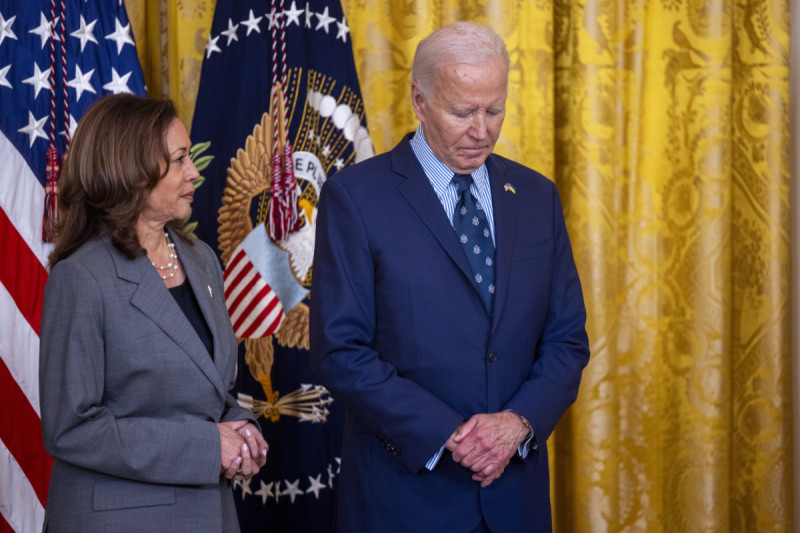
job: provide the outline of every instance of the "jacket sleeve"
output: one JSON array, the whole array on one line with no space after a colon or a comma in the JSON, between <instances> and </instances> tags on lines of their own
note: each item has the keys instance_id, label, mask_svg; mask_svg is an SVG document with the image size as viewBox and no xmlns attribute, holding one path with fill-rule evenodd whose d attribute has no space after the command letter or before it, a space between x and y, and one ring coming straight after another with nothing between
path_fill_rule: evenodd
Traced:
<instances>
[{"instance_id":1,"label":"jacket sleeve","mask_svg":"<svg viewBox=\"0 0 800 533\"><path fill-rule=\"evenodd\" d=\"M546 441L560 418L577 397L582 371L589 359L589 344L585 328L586 314L582 290L567 231L562 208L557 190L552 185L553 241L553 265L545 324L534 355L534 362L530 374L504 408L513 410L523 415L531 423L537 443Z\"/></svg>"},{"instance_id":2,"label":"jacket sleeve","mask_svg":"<svg viewBox=\"0 0 800 533\"><path fill-rule=\"evenodd\" d=\"M319 205L311 298L311 355L312 369L317 376L363 425L384 444L385 448L413 473L420 472L461 422L463 417L431 393L415 382L398 375L397 369L372 348L376 326L376 278L368 237L356 203L339 180L331 179L323 187Z\"/></svg>"}]
</instances>

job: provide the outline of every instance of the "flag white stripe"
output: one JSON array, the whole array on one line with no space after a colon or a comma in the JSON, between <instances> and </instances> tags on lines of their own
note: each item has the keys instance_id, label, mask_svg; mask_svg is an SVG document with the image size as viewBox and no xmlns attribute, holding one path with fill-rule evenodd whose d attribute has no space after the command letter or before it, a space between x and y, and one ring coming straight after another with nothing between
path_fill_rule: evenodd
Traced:
<instances>
[{"instance_id":1,"label":"flag white stripe","mask_svg":"<svg viewBox=\"0 0 800 533\"><path fill-rule=\"evenodd\" d=\"M224 275L224 287L226 291L233 282L237 275L250 263L246 256L245 252L239 247L232 257L228 268L226 268ZM235 265L234 267L230 267L230 265Z\"/></svg>"},{"instance_id":2,"label":"flag white stripe","mask_svg":"<svg viewBox=\"0 0 800 533\"><path fill-rule=\"evenodd\" d=\"M266 287L268 287L265 281L259 276L256 282L249 292L235 307L235 309L229 309L232 324L237 324L237 330L241 330L243 321L247 321L248 317L242 317L247 308L254 300L254 296ZM250 317L254 313L259 313L258 308L263 304L263 300L256 304L255 308L249 313ZM269 294L275 295L270 289ZM265 299L270 297L268 295Z\"/></svg>"},{"instance_id":3,"label":"flag white stripe","mask_svg":"<svg viewBox=\"0 0 800 533\"><path fill-rule=\"evenodd\" d=\"M9 490L0 490L0 513L16 533L37 533L41 531L44 518L44 509L38 499L32 486L19 465L1 439L0 442L0 488L5 488Z\"/></svg>"},{"instance_id":4,"label":"flag white stripe","mask_svg":"<svg viewBox=\"0 0 800 533\"><path fill-rule=\"evenodd\" d=\"M38 373L39 367L38 355L39 351L39 338L23 315L19 311L14 300L4 286L0 283L0 314L3 318L0 322L0 356L14 379L35 411L40 416Z\"/></svg>"},{"instance_id":5,"label":"flag white stripe","mask_svg":"<svg viewBox=\"0 0 800 533\"><path fill-rule=\"evenodd\" d=\"M251 336L254 338L264 337L268 331L276 332L278 326L283 320L284 317L283 310L279 302L278 303L269 315L262 321L260 326L255 330Z\"/></svg>"},{"instance_id":6,"label":"flag white stripe","mask_svg":"<svg viewBox=\"0 0 800 533\"><path fill-rule=\"evenodd\" d=\"M47 257L53 245L42 243L42 220L44 209L44 190L25 160L1 130L0 132L0 197L0 207L6 214L14 226L44 267L47 263Z\"/></svg>"},{"instance_id":7,"label":"flag white stripe","mask_svg":"<svg viewBox=\"0 0 800 533\"><path fill-rule=\"evenodd\" d=\"M258 276L257 281L251 289L251 292L258 290L266 284L254 268L234 287L226 302L228 305L232 323L236 323L239 319L240 314L244 311L248 303L252 298L247 295L237 304L234 303L236 299L251 281Z\"/></svg>"},{"instance_id":8,"label":"flag white stripe","mask_svg":"<svg viewBox=\"0 0 800 533\"><path fill-rule=\"evenodd\" d=\"M258 300L254 307L242 323L237 328L237 336L240 336L250 328L254 321L260 317L263 312L267 309L268 305L278 298L271 289L268 294ZM278 315L282 312L282 308L279 301L278 301L262 324L271 324ZM266 286L266 282L260 281L257 287L254 288L251 294L255 295L264 287ZM260 335L252 334L251 337L257 337ZM251 302L253 298L249 298Z\"/></svg>"}]
</instances>

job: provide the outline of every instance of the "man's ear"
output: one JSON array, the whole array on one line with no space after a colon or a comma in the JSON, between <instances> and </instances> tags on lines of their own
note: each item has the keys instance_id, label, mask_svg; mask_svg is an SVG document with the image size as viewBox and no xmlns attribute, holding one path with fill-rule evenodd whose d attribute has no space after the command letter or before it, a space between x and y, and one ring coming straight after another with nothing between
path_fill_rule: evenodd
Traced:
<instances>
[{"instance_id":1,"label":"man's ear","mask_svg":"<svg viewBox=\"0 0 800 533\"><path fill-rule=\"evenodd\" d=\"M417 118L423 124L425 100L425 97L422 93L419 88L418 82L413 81L411 85L411 99L412 107Z\"/></svg>"}]
</instances>

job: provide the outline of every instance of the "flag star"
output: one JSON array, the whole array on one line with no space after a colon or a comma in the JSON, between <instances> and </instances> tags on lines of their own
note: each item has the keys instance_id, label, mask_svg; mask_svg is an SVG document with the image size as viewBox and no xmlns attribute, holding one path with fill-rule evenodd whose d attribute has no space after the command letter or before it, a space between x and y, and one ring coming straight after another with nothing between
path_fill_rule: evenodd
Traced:
<instances>
[{"instance_id":1,"label":"flag star","mask_svg":"<svg viewBox=\"0 0 800 533\"><path fill-rule=\"evenodd\" d=\"M317 25L315 29L318 30L324 27L325 34L329 33L329 25L336 20L329 16L329 9L327 5L323 12L316 14L319 20Z\"/></svg>"},{"instance_id":2,"label":"flag star","mask_svg":"<svg viewBox=\"0 0 800 533\"><path fill-rule=\"evenodd\" d=\"M104 89L113 93L113 94L128 93L132 92L127 85L129 77L131 76L131 71L121 77L119 75L114 67L112 67L112 81L102 86Z\"/></svg>"},{"instance_id":3,"label":"flag star","mask_svg":"<svg viewBox=\"0 0 800 533\"><path fill-rule=\"evenodd\" d=\"M344 161L340 158L335 161L334 166L338 169L336 170L341 170L341 169L344 165Z\"/></svg>"},{"instance_id":4,"label":"flag star","mask_svg":"<svg viewBox=\"0 0 800 533\"><path fill-rule=\"evenodd\" d=\"M220 52L221 54L221 49L218 47L217 42L219 40L219 36L212 38L210 34L206 48L206 60L210 57L213 52Z\"/></svg>"},{"instance_id":5,"label":"flag star","mask_svg":"<svg viewBox=\"0 0 800 533\"><path fill-rule=\"evenodd\" d=\"M262 505L265 505L269 499L274 497L273 489L274 483L272 482L266 484L262 481L260 480L261 488L253 494L262 497Z\"/></svg>"},{"instance_id":6,"label":"flag star","mask_svg":"<svg viewBox=\"0 0 800 533\"><path fill-rule=\"evenodd\" d=\"M41 38L41 48L43 49L46 44L52 36L52 26L50 22L46 17L43 11L40 15L40 25L28 32L37 35Z\"/></svg>"},{"instance_id":7,"label":"flag star","mask_svg":"<svg viewBox=\"0 0 800 533\"><path fill-rule=\"evenodd\" d=\"M300 26L299 16L304 13L304 10L297 8L294 0L293 0L291 8L283 13L287 16L286 27L290 26L293 22Z\"/></svg>"},{"instance_id":8,"label":"flag star","mask_svg":"<svg viewBox=\"0 0 800 533\"><path fill-rule=\"evenodd\" d=\"M315 133L313 129L310 129L308 135L308 139L311 141L315 140Z\"/></svg>"},{"instance_id":9,"label":"flag star","mask_svg":"<svg viewBox=\"0 0 800 533\"><path fill-rule=\"evenodd\" d=\"M322 151L322 155L327 157L331 153L331 149L329 145L325 145Z\"/></svg>"},{"instance_id":10,"label":"flag star","mask_svg":"<svg viewBox=\"0 0 800 533\"><path fill-rule=\"evenodd\" d=\"M272 11L266 14L267 19L269 23L269 30L271 30L275 27L280 25L280 18L282 14L281 12L277 12L274 8Z\"/></svg>"},{"instance_id":11,"label":"flag star","mask_svg":"<svg viewBox=\"0 0 800 533\"><path fill-rule=\"evenodd\" d=\"M337 21L336 22L338 28L337 39L340 38L346 43L347 41L347 34L351 31L347 25L346 18L343 16L341 23Z\"/></svg>"},{"instance_id":12,"label":"flag star","mask_svg":"<svg viewBox=\"0 0 800 533\"><path fill-rule=\"evenodd\" d=\"M88 41L98 44L98 42L92 33L97 20L92 21L91 23L87 25L83 15L80 16L80 28L69 35L78 38L81 42L81 52L83 52Z\"/></svg>"},{"instance_id":13,"label":"flag star","mask_svg":"<svg viewBox=\"0 0 800 533\"><path fill-rule=\"evenodd\" d=\"M71 140L75 131L77 127L77 122L71 113L69 116L69 128L62 131L60 134L65 137L69 140Z\"/></svg>"},{"instance_id":14,"label":"flag star","mask_svg":"<svg viewBox=\"0 0 800 533\"><path fill-rule=\"evenodd\" d=\"M30 78L23 80L23 82L32 85L35 91L35 98L38 97L40 90L45 89L52 92L49 80L51 69L49 68L42 72L34 61L34 74Z\"/></svg>"},{"instance_id":15,"label":"flag star","mask_svg":"<svg viewBox=\"0 0 800 533\"><path fill-rule=\"evenodd\" d=\"M237 29L238 31L239 24L234 25L229 17L227 30L222 31L221 34L227 37L227 45L230 46L231 42L235 40L238 42Z\"/></svg>"},{"instance_id":16,"label":"flag star","mask_svg":"<svg viewBox=\"0 0 800 533\"><path fill-rule=\"evenodd\" d=\"M285 488L281 493L281 495L288 495L290 498L292 504L298 495L303 495L303 491L299 487L299 478L292 483L289 483L288 480L284 480Z\"/></svg>"},{"instance_id":17,"label":"flag star","mask_svg":"<svg viewBox=\"0 0 800 533\"><path fill-rule=\"evenodd\" d=\"M29 135L29 146L31 148L36 138L40 138L47 139L47 136L44 132L44 125L47 121L47 117L46 115L40 119L36 119L31 111L29 111L29 121L28 125L16 131Z\"/></svg>"},{"instance_id":18,"label":"flag star","mask_svg":"<svg viewBox=\"0 0 800 533\"><path fill-rule=\"evenodd\" d=\"M242 491L242 499L244 500L246 495L248 494L252 495L253 493L250 487L250 485L252 478L248 479L244 479L240 481L234 481L234 486L239 485Z\"/></svg>"},{"instance_id":19,"label":"flag star","mask_svg":"<svg viewBox=\"0 0 800 533\"><path fill-rule=\"evenodd\" d=\"M97 94L90 81L90 80L95 70L95 68L84 74L78 65L75 65L75 77L71 80L67 82L67 86L75 88L76 92L76 100L79 101L84 91L88 91L93 94Z\"/></svg>"},{"instance_id":20,"label":"flag star","mask_svg":"<svg viewBox=\"0 0 800 533\"><path fill-rule=\"evenodd\" d=\"M7 20L3 17L2 13L0 13L0 43L1 45L6 37L11 39L18 40L17 36L15 34L11 28L15 20L16 16L12 16L11 18Z\"/></svg>"},{"instance_id":21,"label":"flag star","mask_svg":"<svg viewBox=\"0 0 800 533\"><path fill-rule=\"evenodd\" d=\"M249 19L241 23L247 27L247 31L246 36L248 36L252 31L260 32L259 24L263 17L259 17L255 18L252 8L249 13Z\"/></svg>"},{"instance_id":22,"label":"flag star","mask_svg":"<svg viewBox=\"0 0 800 533\"><path fill-rule=\"evenodd\" d=\"M11 63L5 67L0 68L0 86L5 86L9 88L13 89L13 87L7 79L7 74L11 67Z\"/></svg>"},{"instance_id":23,"label":"flag star","mask_svg":"<svg viewBox=\"0 0 800 533\"><path fill-rule=\"evenodd\" d=\"M314 478L308 475L310 486L306 491L306 494L313 492L317 501L319 498L319 494L320 490L325 488L325 484L320 481L321 474L316 474L318 475Z\"/></svg>"},{"instance_id":24,"label":"flag star","mask_svg":"<svg viewBox=\"0 0 800 533\"><path fill-rule=\"evenodd\" d=\"M309 3L307 1L305 8L305 26L306 28L310 28L312 27L311 22L312 17L316 14L312 12L309 7Z\"/></svg>"},{"instance_id":25,"label":"flag star","mask_svg":"<svg viewBox=\"0 0 800 533\"><path fill-rule=\"evenodd\" d=\"M129 24L123 27L119 19L115 19L115 31L104 38L115 41L117 45L118 55L120 55L125 44L129 44L135 47L134 42L130 34L131 29L131 25Z\"/></svg>"}]
</instances>

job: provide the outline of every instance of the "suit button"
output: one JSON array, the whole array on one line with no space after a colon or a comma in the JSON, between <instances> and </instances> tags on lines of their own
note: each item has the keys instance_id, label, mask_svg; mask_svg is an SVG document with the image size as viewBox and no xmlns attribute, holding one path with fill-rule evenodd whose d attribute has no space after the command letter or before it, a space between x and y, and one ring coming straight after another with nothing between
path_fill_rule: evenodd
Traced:
<instances>
[{"instance_id":1,"label":"suit button","mask_svg":"<svg viewBox=\"0 0 800 533\"><path fill-rule=\"evenodd\" d=\"M487 359L489 363L495 363L499 357L495 352L490 352Z\"/></svg>"},{"instance_id":2,"label":"suit button","mask_svg":"<svg viewBox=\"0 0 800 533\"><path fill-rule=\"evenodd\" d=\"M214 422L214 418L210 416L208 416L204 419L209 422Z\"/></svg>"}]
</instances>

